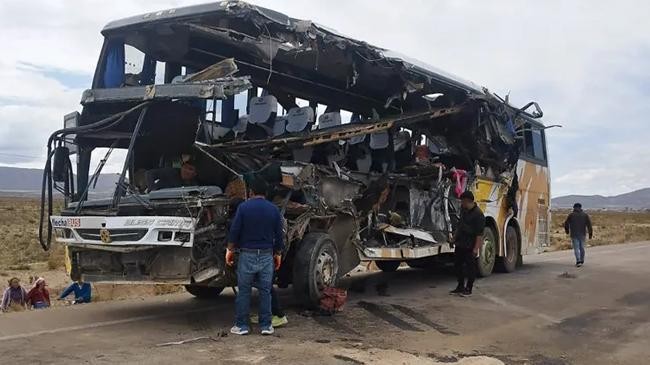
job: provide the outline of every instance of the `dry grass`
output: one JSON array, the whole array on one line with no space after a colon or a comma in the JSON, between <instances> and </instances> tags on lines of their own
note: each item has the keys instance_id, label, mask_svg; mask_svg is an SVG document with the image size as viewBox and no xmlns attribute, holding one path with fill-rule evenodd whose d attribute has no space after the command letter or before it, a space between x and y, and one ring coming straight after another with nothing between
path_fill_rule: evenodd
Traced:
<instances>
[{"instance_id":1,"label":"dry grass","mask_svg":"<svg viewBox=\"0 0 650 365\"><path fill-rule=\"evenodd\" d=\"M44 276L52 294L58 294L70 281L64 271L64 248L54 243L49 251L44 251L38 241L38 225L40 202L37 198L22 198L0 197L0 221L2 225L2 235L0 235L0 275L0 288L4 287L4 281L10 277L19 277L24 285L29 286L34 277ZM118 285L99 283L93 283L93 301L102 301L135 298L173 293L185 290L181 285L164 284L146 285ZM55 213L60 211L63 201L56 201L54 209ZM55 305L62 305L62 302L54 302Z\"/></svg>"},{"instance_id":2,"label":"dry grass","mask_svg":"<svg viewBox=\"0 0 650 365\"><path fill-rule=\"evenodd\" d=\"M589 245L594 246L632 242L645 241L650 240L650 212L623 212L601 211L596 211L592 212L588 212L591 218L594 231L594 239L588 242ZM551 246L555 249L568 249L572 247L569 239L565 233L563 225L566 218L570 211L567 210L563 211L553 211L552 216L551 239Z\"/></svg>"},{"instance_id":3,"label":"dry grass","mask_svg":"<svg viewBox=\"0 0 650 365\"><path fill-rule=\"evenodd\" d=\"M0 221L2 225L2 235L0 235L0 248L3 252L0 256L0 268L9 268L9 265L19 270L21 266L24 270L30 270L29 265L35 262L43 262L48 261L52 256L53 259L51 267L55 268L62 264L62 252L60 249L47 252L42 249L38 241L39 200L34 198L16 198L2 197L0 200ZM61 200L55 203L55 212L60 211L62 204Z\"/></svg>"}]
</instances>

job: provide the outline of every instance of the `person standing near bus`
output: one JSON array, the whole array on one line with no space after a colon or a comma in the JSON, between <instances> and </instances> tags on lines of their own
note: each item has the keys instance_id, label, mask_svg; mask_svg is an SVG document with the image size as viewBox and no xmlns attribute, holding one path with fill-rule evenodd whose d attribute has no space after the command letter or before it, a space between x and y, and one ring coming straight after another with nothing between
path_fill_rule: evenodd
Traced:
<instances>
[{"instance_id":1,"label":"person standing near bus","mask_svg":"<svg viewBox=\"0 0 650 365\"><path fill-rule=\"evenodd\" d=\"M250 185L250 198L238 206L229 233L229 241L225 258L226 264L230 266L234 265L235 257L234 250L239 249L239 257L237 265L237 284L239 288L236 299L236 319L235 324L231 329L232 334L245 335L249 333L249 315L251 294L253 283L257 283L259 295L259 321L262 335L270 335L274 333L272 322L272 304L271 293L274 271L280 269L281 255L284 249L283 234L283 224L279 209L266 199L267 185L262 179L254 178Z\"/></svg>"},{"instance_id":2,"label":"person standing near bus","mask_svg":"<svg viewBox=\"0 0 650 365\"><path fill-rule=\"evenodd\" d=\"M574 203L573 210L567 217L564 224L566 234L570 235L576 261L576 267L581 267L584 263L585 255L585 251L584 247L587 234L589 235L589 239L593 239L593 231L591 221L589 215L583 211L581 203Z\"/></svg>"},{"instance_id":3,"label":"person standing near bus","mask_svg":"<svg viewBox=\"0 0 650 365\"><path fill-rule=\"evenodd\" d=\"M455 247L455 267L457 279L457 287L449 293L469 296L472 294L473 284L475 280L477 268L477 260L483 241L483 233L485 226L485 218L482 212L475 202L473 193L469 191L465 191L460 195L461 203L461 207L460 222L451 242Z\"/></svg>"}]
</instances>

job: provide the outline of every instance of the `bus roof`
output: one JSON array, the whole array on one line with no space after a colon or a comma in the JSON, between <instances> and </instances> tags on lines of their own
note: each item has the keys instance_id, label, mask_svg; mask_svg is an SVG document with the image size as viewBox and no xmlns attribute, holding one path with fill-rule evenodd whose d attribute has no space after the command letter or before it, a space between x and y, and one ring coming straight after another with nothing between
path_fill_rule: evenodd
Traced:
<instances>
[{"instance_id":1,"label":"bus roof","mask_svg":"<svg viewBox=\"0 0 650 365\"><path fill-rule=\"evenodd\" d=\"M351 38L311 21L292 18L279 12L239 1L223 1L212 3L165 10L113 21L106 25L102 32L106 37L123 36L128 43L165 61L188 62L177 58L178 49L185 49L193 60L205 60L196 67L206 67L205 63L234 55L243 73L249 74L258 86L264 87L271 79L284 88L282 92L307 89L296 79L306 80L317 86L312 100L358 112L385 109L417 109L428 106L420 96L432 93L440 93L444 95L436 106L451 106L463 101L471 95L484 96L486 91L480 86L420 61L409 58L398 53ZM198 42L191 42L185 38L187 45L175 49L176 55L171 54L169 38L171 32L187 38L189 34L210 39L220 47L195 49ZM415 94L409 101L404 96L400 106L395 101L407 94ZM214 51L225 49L232 54L222 55Z\"/></svg>"}]
</instances>

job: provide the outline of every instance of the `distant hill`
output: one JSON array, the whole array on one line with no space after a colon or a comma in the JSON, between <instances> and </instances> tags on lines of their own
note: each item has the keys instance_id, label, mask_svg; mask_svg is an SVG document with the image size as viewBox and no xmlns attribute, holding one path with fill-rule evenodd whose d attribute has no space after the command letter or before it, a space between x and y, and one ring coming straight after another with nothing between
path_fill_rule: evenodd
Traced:
<instances>
[{"instance_id":1,"label":"distant hill","mask_svg":"<svg viewBox=\"0 0 650 365\"><path fill-rule=\"evenodd\" d=\"M557 209L572 208L574 203L579 202L582 204L584 209L602 209L621 210L625 209L640 210L650 209L650 188L646 188L635 191L615 196L587 195L571 195L554 198L552 200L552 207Z\"/></svg>"},{"instance_id":2,"label":"distant hill","mask_svg":"<svg viewBox=\"0 0 650 365\"><path fill-rule=\"evenodd\" d=\"M32 169L8 167L0 166L0 195L7 196L35 196L40 194L42 181L43 171L39 169ZM94 193L104 193L113 191L117 178L117 174L100 174Z\"/></svg>"}]
</instances>

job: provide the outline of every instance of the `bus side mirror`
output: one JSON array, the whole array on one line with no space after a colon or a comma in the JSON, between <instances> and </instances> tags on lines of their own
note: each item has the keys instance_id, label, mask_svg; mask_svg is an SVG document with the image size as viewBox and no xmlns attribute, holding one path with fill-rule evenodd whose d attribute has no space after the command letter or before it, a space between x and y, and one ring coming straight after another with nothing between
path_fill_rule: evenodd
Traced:
<instances>
[{"instance_id":1,"label":"bus side mirror","mask_svg":"<svg viewBox=\"0 0 650 365\"><path fill-rule=\"evenodd\" d=\"M55 148L53 159L52 177L55 182L65 182L67 179L67 162L69 158L69 154L70 152L68 148L64 146L59 146Z\"/></svg>"}]
</instances>

